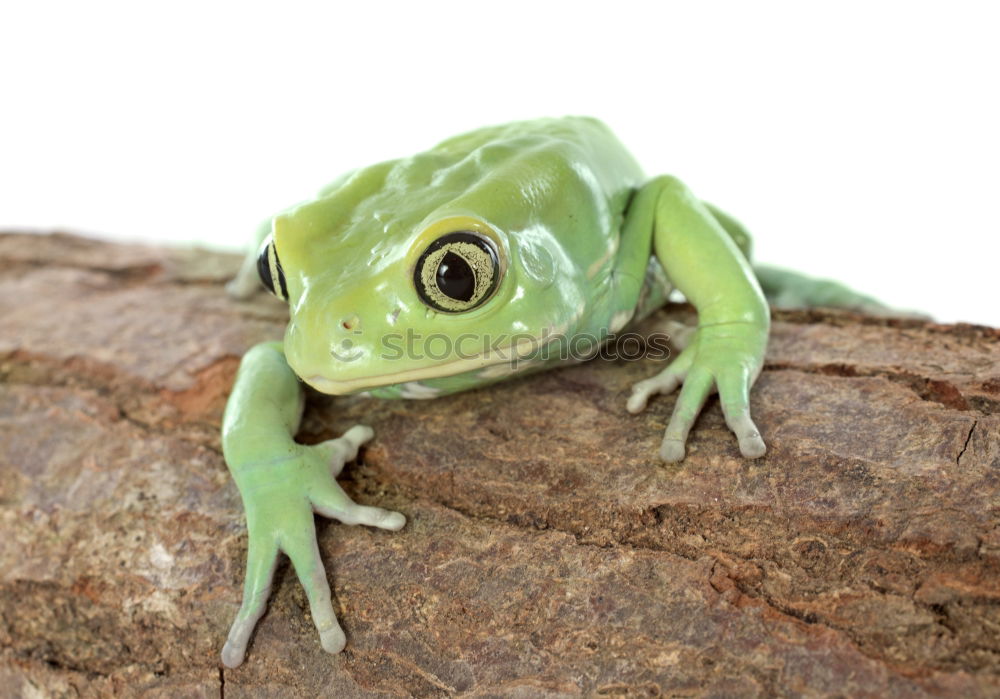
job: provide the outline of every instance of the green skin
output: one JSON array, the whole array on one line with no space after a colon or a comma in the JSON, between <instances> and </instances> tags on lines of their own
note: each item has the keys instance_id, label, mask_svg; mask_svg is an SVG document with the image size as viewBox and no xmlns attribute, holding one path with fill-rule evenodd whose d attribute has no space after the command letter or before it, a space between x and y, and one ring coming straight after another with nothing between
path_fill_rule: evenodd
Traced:
<instances>
[{"instance_id":1,"label":"green skin","mask_svg":"<svg viewBox=\"0 0 1000 699\"><path fill-rule=\"evenodd\" d=\"M324 394L368 393L383 398L430 397L481 386L514 374L546 368L559 361L543 354L546 338L606 337L660 306L674 286L697 308L699 323L682 352L660 373L635 385L626 407L630 413L642 412L651 396L681 389L658 454L666 462L682 461L689 431L709 395L717 390L726 421L746 458L761 458L766 446L750 415L749 390L761 371L769 330L769 306L748 259L749 238L735 221L696 198L681 181L669 175L646 179L632 157L604 125L587 117L519 122L463 134L413 157L382 163L350 173L325 189L318 198L279 214L267 226L287 283L290 319L283 342L257 344L243 359L223 420L223 453L246 506L249 546L243 601L221 655L226 666L242 663L250 636L266 605L279 552L287 553L305 589L324 650L342 651L346 640L332 608L330 588L316 541L313 512L345 522L398 531L406 523L403 514L353 503L334 478L373 434L367 426L354 426L341 437L311 447L294 442L303 406L302 380ZM482 304L466 312L441 312L430 307L417 291L414 273L421 255L439 236L469 230L494 242L499 258L498 286ZM473 338L458 352L442 357L428 346L403 355L387 351L387 340L409 333L418 338ZM255 287L254 255L229 290L242 296ZM846 305L863 306L872 300L847 293ZM484 352L479 337L501 350Z\"/></svg>"}]
</instances>

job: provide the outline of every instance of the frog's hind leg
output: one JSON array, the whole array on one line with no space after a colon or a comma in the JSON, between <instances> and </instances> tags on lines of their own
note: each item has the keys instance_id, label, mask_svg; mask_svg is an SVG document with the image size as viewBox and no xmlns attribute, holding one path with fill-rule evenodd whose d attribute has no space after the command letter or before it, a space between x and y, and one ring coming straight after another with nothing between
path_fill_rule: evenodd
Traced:
<instances>
[{"instance_id":1,"label":"frog's hind leg","mask_svg":"<svg viewBox=\"0 0 1000 699\"><path fill-rule=\"evenodd\" d=\"M782 309L822 307L844 309L878 316L922 316L922 314L894 309L872 297L856 291L836 281L815 278L796 272L767 265L754 265L753 270L770 305ZM751 256L751 236L740 222L711 204L704 202L711 214L734 241L749 261Z\"/></svg>"},{"instance_id":2,"label":"frog's hind leg","mask_svg":"<svg viewBox=\"0 0 1000 699\"><path fill-rule=\"evenodd\" d=\"M793 271L766 265L754 265L754 272L770 304L776 308L801 308L820 307L844 309L880 316L897 315L914 315L909 312L896 310L869 296L858 292L836 281L810 277Z\"/></svg>"}]
</instances>

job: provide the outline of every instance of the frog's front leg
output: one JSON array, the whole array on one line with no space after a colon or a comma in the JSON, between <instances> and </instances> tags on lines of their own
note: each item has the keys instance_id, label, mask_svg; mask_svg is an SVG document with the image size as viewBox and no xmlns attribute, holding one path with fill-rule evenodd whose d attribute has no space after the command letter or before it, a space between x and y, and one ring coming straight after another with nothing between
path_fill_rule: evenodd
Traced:
<instances>
[{"instance_id":1,"label":"frog's front leg","mask_svg":"<svg viewBox=\"0 0 1000 699\"><path fill-rule=\"evenodd\" d=\"M344 648L345 637L332 608L330 589L317 544L313 515L314 511L348 524L364 524L397 531L406 523L402 514L354 503L334 479L346 462L354 458L360 445L373 437L371 428L356 425L339 438L308 447L293 441L302 413L303 394L297 378L286 363L280 343L266 343L253 347L244 357L223 419L223 448L226 461L243 498L247 518L248 534L247 569L242 603L222 652L223 663L232 668L242 663L252 631L265 610L279 553L287 553L307 594L313 619L325 650L335 654Z\"/></svg>"},{"instance_id":2,"label":"frog's front leg","mask_svg":"<svg viewBox=\"0 0 1000 699\"><path fill-rule=\"evenodd\" d=\"M626 219L624 237L652 232L652 248L670 279L698 311L698 327L688 345L669 366L658 375L635 385L626 407L633 414L644 409L651 395L671 392L683 385L665 434L659 455L668 462L684 459L687 435L710 393L717 390L728 427L737 435L742 455L752 459L763 455L766 447L749 413L749 390L761 371L770 323L769 308L747 259L707 208L678 179L666 176L654 179L637 193Z\"/></svg>"}]
</instances>

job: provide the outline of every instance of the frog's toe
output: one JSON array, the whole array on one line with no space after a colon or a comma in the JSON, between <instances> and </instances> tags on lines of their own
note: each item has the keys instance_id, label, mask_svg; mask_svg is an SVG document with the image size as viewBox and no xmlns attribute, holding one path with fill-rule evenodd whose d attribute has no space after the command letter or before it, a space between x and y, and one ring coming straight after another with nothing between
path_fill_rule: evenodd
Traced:
<instances>
[{"instance_id":1,"label":"frog's toe","mask_svg":"<svg viewBox=\"0 0 1000 699\"><path fill-rule=\"evenodd\" d=\"M318 444L313 447L324 454L324 458L330 463L332 475L336 477L342 470L345 464L355 459L360 446L372 439L374 433L371 427L363 425L355 425L338 438L327 440Z\"/></svg>"},{"instance_id":2,"label":"frog's toe","mask_svg":"<svg viewBox=\"0 0 1000 699\"><path fill-rule=\"evenodd\" d=\"M633 415L643 411L646 407L649 399L653 391L643 385L643 381L632 387L632 393L628 399L626 405L626 410Z\"/></svg>"},{"instance_id":3,"label":"frog's toe","mask_svg":"<svg viewBox=\"0 0 1000 699\"><path fill-rule=\"evenodd\" d=\"M311 500L315 511L327 517L334 518L345 524L352 525L362 524L392 531L396 531L402 528L406 522L406 517L401 513L372 506L360 505L352 501L336 483L332 483L326 488L319 489L311 495Z\"/></svg>"},{"instance_id":4,"label":"frog's toe","mask_svg":"<svg viewBox=\"0 0 1000 699\"><path fill-rule=\"evenodd\" d=\"M249 631L245 633L246 639L232 639L233 632L231 630L230 637L226 642L221 653L221 659L223 664L229 668L235 668L242 664L245 658L246 651L246 647L249 637Z\"/></svg>"},{"instance_id":5,"label":"frog's toe","mask_svg":"<svg viewBox=\"0 0 1000 699\"><path fill-rule=\"evenodd\" d=\"M263 612L264 603L261 603L260 609L251 611L247 613L242 610L232 626L221 653L221 659L224 665L230 668L238 667L244 661L249 641L256 624Z\"/></svg>"},{"instance_id":6,"label":"frog's toe","mask_svg":"<svg viewBox=\"0 0 1000 699\"><path fill-rule=\"evenodd\" d=\"M633 393L629 398L626 405L626 408L629 413L636 414L644 410L648 401L648 396L637 392L633 389Z\"/></svg>"},{"instance_id":7,"label":"frog's toe","mask_svg":"<svg viewBox=\"0 0 1000 699\"><path fill-rule=\"evenodd\" d=\"M660 448L659 455L664 462L671 463L679 462L683 460L686 454L686 449L684 441L679 439L670 439L668 438L663 440Z\"/></svg>"},{"instance_id":8,"label":"frog's toe","mask_svg":"<svg viewBox=\"0 0 1000 699\"><path fill-rule=\"evenodd\" d=\"M248 542L247 568L242 603L228 635L221 654L223 664L231 668L238 667L244 660L249 640L258 621L265 612L277 560L277 546L269 538L251 535Z\"/></svg>"},{"instance_id":9,"label":"frog's toe","mask_svg":"<svg viewBox=\"0 0 1000 699\"><path fill-rule=\"evenodd\" d=\"M406 523L406 517L401 513L390 510L380 526L385 529L393 531L397 531L403 528Z\"/></svg>"},{"instance_id":10,"label":"frog's toe","mask_svg":"<svg viewBox=\"0 0 1000 699\"><path fill-rule=\"evenodd\" d=\"M669 369L658 375L639 382L634 385L626 406L628 412L635 414L644 410L650 397L656 394L668 394L676 390L682 381L681 377Z\"/></svg>"},{"instance_id":11,"label":"frog's toe","mask_svg":"<svg viewBox=\"0 0 1000 699\"><path fill-rule=\"evenodd\" d=\"M406 524L406 518L401 513L377 507L359 505L355 505L336 517L346 524L362 524L392 531L398 531Z\"/></svg>"},{"instance_id":12,"label":"frog's toe","mask_svg":"<svg viewBox=\"0 0 1000 699\"><path fill-rule=\"evenodd\" d=\"M757 427L750 415L748 392L751 381L749 375L742 374L734 376L727 376L720 380L719 386L722 409L728 426L737 437L741 453L746 458L755 459L763 456L766 451L766 446Z\"/></svg>"},{"instance_id":13,"label":"frog's toe","mask_svg":"<svg viewBox=\"0 0 1000 699\"><path fill-rule=\"evenodd\" d=\"M326 652L333 654L340 653L346 645L346 636L339 624L335 624L333 627L319 630L321 645Z\"/></svg>"},{"instance_id":14,"label":"frog's toe","mask_svg":"<svg viewBox=\"0 0 1000 699\"><path fill-rule=\"evenodd\" d=\"M747 458L754 459L762 457L766 452L766 446L760 434L744 436L739 438L739 443L741 454Z\"/></svg>"},{"instance_id":15,"label":"frog's toe","mask_svg":"<svg viewBox=\"0 0 1000 699\"><path fill-rule=\"evenodd\" d=\"M371 427L364 425L355 425L348 430L344 434L340 439L347 445L354 449L356 455L357 448L361 445L372 439L374 432Z\"/></svg>"}]
</instances>

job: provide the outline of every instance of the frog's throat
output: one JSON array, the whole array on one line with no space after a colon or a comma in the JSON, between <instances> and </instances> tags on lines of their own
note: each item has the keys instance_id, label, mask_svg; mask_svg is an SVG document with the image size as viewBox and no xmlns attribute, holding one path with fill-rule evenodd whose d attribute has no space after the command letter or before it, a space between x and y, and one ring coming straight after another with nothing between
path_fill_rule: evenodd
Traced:
<instances>
[{"instance_id":1,"label":"frog's throat","mask_svg":"<svg viewBox=\"0 0 1000 699\"><path fill-rule=\"evenodd\" d=\"M305 377L301 377L303 381L324 394L337 395L344 395L383 386L450 376L498 365L507 364L511 365L513 371L530 363L529 357L540 349L541 342L539 338L528 337L502 348L474 356L460 358L446 362L438 362L425 366L372 376L343 379L334 379L318 374Z\"/></svg>"}]
</instances>

